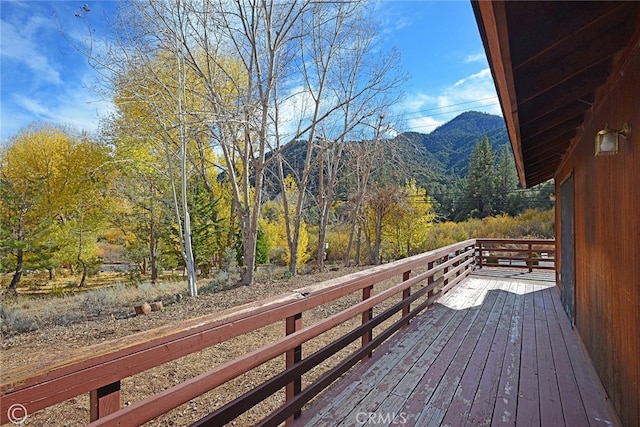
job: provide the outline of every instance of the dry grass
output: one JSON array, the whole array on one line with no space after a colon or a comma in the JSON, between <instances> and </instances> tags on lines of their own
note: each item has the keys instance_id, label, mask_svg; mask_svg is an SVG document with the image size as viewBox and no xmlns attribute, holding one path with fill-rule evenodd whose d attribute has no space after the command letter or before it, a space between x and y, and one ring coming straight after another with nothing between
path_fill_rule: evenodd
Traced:
<instances>
[{"instance_id":1,"label":"dry grass","mask_svg":"<svg viewBox=\"0 0 640 427\"><path fill-rule=\"evenodd\" d=\"M102 274L89 280L86 287L78 288L72 280L68 286L62 284L69 279L60 278L53 283L49 282L38 285L37 291L33 291L33 277L19 288L18 294L0 290L0 332L6 337L42 328L58 326L68 326L73 324L102 319L120 319L135 316L134 306L145 302L162 301L165 307L174 303L186 293L187 285L185 281L179 280L172 276L158 284L152 284L148 282L133 283L121 274ZM219 292L231 288L237 280L237 274L220 271L213 278L200 280L200 294ZM283 271L275 272L271 270L257 277L263 279L262 275L283 275Z\"/></svg>"}]
</instances>

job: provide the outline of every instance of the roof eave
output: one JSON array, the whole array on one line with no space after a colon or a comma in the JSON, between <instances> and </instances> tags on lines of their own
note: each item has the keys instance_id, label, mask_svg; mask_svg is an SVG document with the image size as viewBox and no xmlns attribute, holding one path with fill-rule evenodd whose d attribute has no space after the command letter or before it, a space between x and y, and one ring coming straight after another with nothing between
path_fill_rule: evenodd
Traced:
<instances>
[{"instance_id":1,"label":"roof eave","mask_svg":"<svg viewBox=\"0 0 640 427\"><path fill-rule=\"evenodd\" d=\"M512 70L504 1L476 0L471 1L476 20L496 87L503 114L514 155L519 180L523 187L527 187L520 135L520 131L515 85Z\"/></svg>"}]
</instances>

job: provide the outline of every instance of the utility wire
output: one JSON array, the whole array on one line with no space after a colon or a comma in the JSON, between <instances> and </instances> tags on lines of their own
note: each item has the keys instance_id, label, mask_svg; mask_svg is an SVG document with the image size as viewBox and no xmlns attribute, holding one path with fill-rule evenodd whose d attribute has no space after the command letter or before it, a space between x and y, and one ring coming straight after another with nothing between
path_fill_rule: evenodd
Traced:
<instances>
[{"instance_id":1,"label":"utility wire","mask_svg":"<svg viewBox=\"0 0 640 427\"><path fill-rule=\"evenodd\" d=\"M420 116L424 113L435 111L443 110L448 108L455 107L472 103L477 103L489 100L493 100L496 99L496 95L491 97L483 98L481 99L462 102L448 105L440 107L435 107L404 114L401 115L404 117L415 115ZM492 106L500 103L491 103L493 104L480 105L483 106ZM441 113L431 115L437 115L446 114L448 113L444 111ZM467 111L466 109L460 111ZM451 112L456 112L455 110Z\"/></svg>"}]
</instances>

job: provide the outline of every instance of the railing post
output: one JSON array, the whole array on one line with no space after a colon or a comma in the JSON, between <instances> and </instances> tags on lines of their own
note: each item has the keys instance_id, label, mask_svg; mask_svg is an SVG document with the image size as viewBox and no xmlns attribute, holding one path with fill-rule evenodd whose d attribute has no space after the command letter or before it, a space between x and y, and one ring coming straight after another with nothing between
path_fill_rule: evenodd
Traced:
<instances>
[{"instance_id":1,"label":"railing post","mask_svg":"<svg viewBox=\"0 0 640 427\"><path fill-rule=\"evenodd\" d=\"M428 286L432 285L435 280L434 279L434 273L427 278L427 286ZM427 264L427 269L429 270L433 269L435 264L434 261L432 261ZM427 294L427 298L431 298L432 297L434 293L433 290L430 290Z\"/></svg>"},{"instance_id":2,"label":"railing post","mask_svg":"<svg viewBox=\"0 0 640 427\"><path fill-rule=\"evenodd\" d=\"M478 246L478 255L479 253L478 260L478 268L481 269L483 265L483 245L482 241L476 241L476 242Z\"/></svg>"},{"instance_id":3,"label":"railing post","mask_svg":"<svg viewBox=\"0 0 640 427\"><path fill-rule=\"evenodd\" d=\"M120 381L116 381L116 382L106 385L95 390L90 391L90 421L92 422L104 417L116 411L120 410L121 390L121 385Z\"/></svg>"},{"instance_id":4,"label":"railing post","mask_svg":"<svg viewBox=\"0 0 640 427\"><path fill-rule=\"evenodd\" d=\"M532 272L533 268L532 251L532 243L528 243L528 256L527 260L528 270L530 272Z\"/></svg>"},{"instance_id":5,"label":"railing post","mask_svg":"<svg viewBox=\"0 0 640 427\"><path fill-rule=\"evenodd\" d=\"M286 335L289 335L302 328L302 313L298 313L294 315L286 318ZM300 345L286 352L286 367L287 369L291 367L302 360L302 346ZM301 378L300 376L286 386L286 401L289 401L301 392ZM301 411L297 411L294 415L286 420L286 425L291 424L295 418L297 418L301 415Z\"/></svg>"},{"instance_id":6,"label":"railing post","mask_svg":"<svg viewBox=\"0 0 640 427\"><path fill-rule=\"evenodd\" d=\"M361 339L362 347L366 346L373 338L373 330L369 330L363 334ZM362 313L362 323L363 325L369 321L373 318L373 307L368 309ZM362 297L363 301L371 297L373 289L373 285L366 287L362 289ZM363 362L369 359L372 355L372 353L369 353L360 360Z\"/></svg>"},{"instance_id":7,"label":"railing post","mask_svg":"<svg viewBox=\"0 0 640 427\"><path fill-rule=\"evenodd\" d=\"M447 276L446 275L449 271L449 266L443 268L443 276ZM447 279L446 277L443 282L443 287L445 287L448 285L449 281L448 277ZM445 262L449 260L450 258L450 254L447 254L445 257Z\"/></svg>"},{"instance_id":8,"label":"railing post","mask_svg":"<svg viewBox=\"0 0 640 427\"><path fill-rule=\"evenodd\" d=\"M404 290L403 291L402 295L403 301L411 296L411 289L410 287ZM410 312L410 305L408 305L402 308L402 317L408 316ZM409 280L411 272L411 270L409 270L403 273L403 281L405 281ZM407 320L405 324L405 327L409 325L409 320Z\"/></svg>"}]
</instances>

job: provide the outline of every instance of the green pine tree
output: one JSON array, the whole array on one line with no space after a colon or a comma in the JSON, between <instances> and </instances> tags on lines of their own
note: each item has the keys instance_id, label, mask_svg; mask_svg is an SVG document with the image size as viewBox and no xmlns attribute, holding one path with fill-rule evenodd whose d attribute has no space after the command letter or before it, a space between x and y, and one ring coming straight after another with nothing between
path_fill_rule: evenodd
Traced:
<instances>
[{"instance_id":1,"label":"green pine tree","mask_svg":"<svg viewBox=\"0 0 640 427\"><path fill-rule=\"evenodd\" d=\"M486 136L481 141L477 143L470 157L467 176L464 182L464 195L466 202L461 208L456 219L462 219L470 217L477 217L482 218L493 215L496 210L496 199L495 201L496 187L495 154Z\"/></svg>"}]
</instances>

